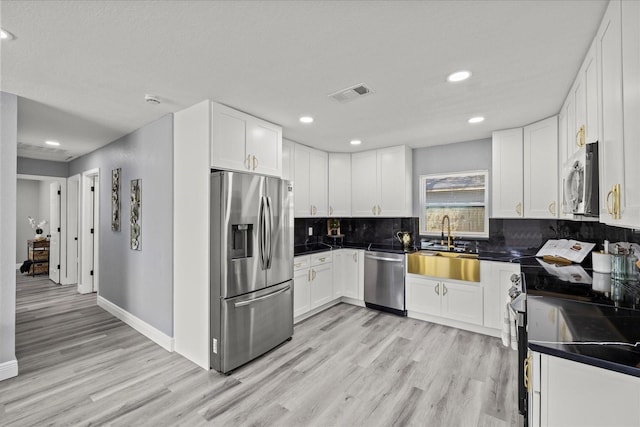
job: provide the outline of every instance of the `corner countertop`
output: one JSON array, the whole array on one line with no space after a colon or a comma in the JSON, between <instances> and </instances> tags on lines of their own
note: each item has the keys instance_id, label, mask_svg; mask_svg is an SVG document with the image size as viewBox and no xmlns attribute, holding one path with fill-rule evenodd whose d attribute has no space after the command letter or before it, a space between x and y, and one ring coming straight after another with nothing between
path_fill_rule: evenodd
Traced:
<instances>
[{"instance_id":1,"label":"corner countertop","mask_svg":"<svg viewBox=\"0 0 640 427\"><path fill-rule=\"evenodd\" d=\"M634 376L640 377L640 284L628 284L612 281L609 274L593 272L590 267L573 264L568 266L556 266L537 259L528 259L521 262L525 291L527 295L527 327L529 348L539 352Z\"/></svg>"},{"instance_id":2,"label":"corner countertop","mask_svg":"<svg viewBox=\"0 0 640 427\"><path fill-rule=\"evenodd\" d=\"M413 248L407 251L403 250L402 245L368 244L370 243L347 243L339 245L332 245L320 243L314 243L316 244L298 245L294 245L294 256L300 256L340 249L357 249L395 253L411 253L417 250L417 248Z\"/></svg>"}]
</instances>

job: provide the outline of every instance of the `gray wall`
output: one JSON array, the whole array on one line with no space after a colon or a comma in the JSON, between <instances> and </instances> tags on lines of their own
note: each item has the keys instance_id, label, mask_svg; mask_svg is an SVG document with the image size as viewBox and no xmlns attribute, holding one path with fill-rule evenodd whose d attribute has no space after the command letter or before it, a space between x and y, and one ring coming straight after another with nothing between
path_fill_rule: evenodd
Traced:
<instances>
[{"instance_id":1,"label":"gray wall","mask_svg":"<svg viewBox=\"0 0 640 427\"><path fill-rule=\"evenodd\" d=\"M16 199L16 189L17 175L16 168L17 146L17 96L0 91L0 368L4 364L15 362L15 303L16 287L15 262L16 256L15 252Z\"/></svg>"},{"instance_id":2,"label":"gray wall","mask_svg":"<svg viewBox=\"0 0 640 427\"><path fill-rule=\"evenodd\" d=\"M35 180L17 179L17 194L18 196L16 206L16 263L21 263L27 259L27 240L33 239L35 235L35 231L27 221L28 216L34 217L36 221L40 220L40 182Z\"/></svg>"},{"instance_id":3,"label":"gray wall","mask_svg":"<svg viewBox=\"0 0 640 427\"><path fill-rule=\"evenodd\" d=\"M491 177L492 155L492 142L491 138L484 139L415 149L413 149L413 212L415 216L420 217L420 175L436 174L477 170L489 170L489 180ZM489 182L489 190L492 184ZM491 194L489 194L489 200L491 200Z\"/></svg>"},{"instance_id":4,"label":"gray wall","mask_svg":"<svg viewBox=\"0 0 640 427\"><path fill-rule=\"evenodd\" d=\"M173 116L169 114L100 149L70 162L69 169L70 176L95 168L100 169L99 248L99 295L168 335L173 337L173 134ZM129 242L130 180L142 179L141 240L141 251L131 250ZM121 167L121 232L111 231L111 170Z\"/></svg>"},{"instance_id":5,"label":"gray wall","mask_svg":"<svg viewBox=\"0 0 640 427\"><path fill-rule=\"evenodd\" d=\"M67 178L69 176L69 164L65 162L60 162L43 160L18 157L17 161L17 170L18 174L47 176Z\"/></svg>"}]
</instances>

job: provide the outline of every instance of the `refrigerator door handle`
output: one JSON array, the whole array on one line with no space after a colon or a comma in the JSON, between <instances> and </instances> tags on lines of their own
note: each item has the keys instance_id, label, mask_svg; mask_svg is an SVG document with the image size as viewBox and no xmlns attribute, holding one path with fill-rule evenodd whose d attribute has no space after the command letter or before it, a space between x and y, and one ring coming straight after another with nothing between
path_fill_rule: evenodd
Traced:
<instances>
[{"instance_id":1,"label":"refrigerator door handle","mask_svg":"<svg viewBox=\"0 0 640 427\"><path fill-rule=\"evenodd\" d=\"M266 198L266 207L267 223L268 225L266 234L267 236L266 249L267 247L267 258L266 256L267 263L266 268L270 270L273 256L272 244L273 232L274 232L273 227L273 220L272 205L271 198L267 196Z\"/></svg>"},{"instance_id":2,"label":"refrigerator door handle","mask_svg":"<svg viewBox=\"0 0 640 427\"><path fill-rule=\"evenodd\" d=\"M265 221L265 199L262 195L260 202L258 221L259 221L258 230L259 248L259 252L261 264L261 269L264 270L266 269L265 248L265 230L266 226Z\"/></svg>"},{"instance_id":3,"label":"refrigerator door handle","mask_svg":"<svg viewBox=\"0 0 640 427\"><path fill-rule=\"evenodd\" d=\"M287 291L291 288L288 286L284 288L266 295L256 298L244 301L234 303L234 307L240 307L252 304L259 301L271 298Z\"/></svg>"}]
</instances>

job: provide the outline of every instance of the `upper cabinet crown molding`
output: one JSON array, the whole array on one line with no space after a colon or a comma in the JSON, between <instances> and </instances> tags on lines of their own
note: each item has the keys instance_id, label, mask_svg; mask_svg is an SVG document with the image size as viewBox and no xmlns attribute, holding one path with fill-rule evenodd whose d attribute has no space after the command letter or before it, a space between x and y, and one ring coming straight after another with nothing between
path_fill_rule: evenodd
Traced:
<instances>
[{"instance_id":1,"label":"upper cabinet crown molding","mask_svg":"<svg viewBox=\"0 0 640 427\"><path fill-rule=\"evenodd\" d=\"M211 168L254 173L280 177L282 173L282 128L279 126L216 102L212 102L211 124L212 128L211 155Z\"/></svg>"}]
</instances>

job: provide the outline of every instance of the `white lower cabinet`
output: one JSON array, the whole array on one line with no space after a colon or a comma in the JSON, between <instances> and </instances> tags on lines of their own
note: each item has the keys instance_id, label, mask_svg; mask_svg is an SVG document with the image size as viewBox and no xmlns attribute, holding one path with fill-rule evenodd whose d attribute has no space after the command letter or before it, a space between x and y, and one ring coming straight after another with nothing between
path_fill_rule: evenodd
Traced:
<instances>
[{"instance_id":1,"label":"white lower cabinet","mask_svg":"<svg viewBox=\"0 0 640 427\"><path fill-rule=\"evenodd\" d=\"M483 320L483 291L481 283L443 280L408 274L406 281L406 302L407 310L473 324L481 325Z\"/></svg>"},{"instance_id":2,"label":"white lower cabinet","mask_svg":"<svg viewBox=\"0 0 640 427\"><path fill-rule=\"evenodd\" d=\"M341 249L333 252L333 286L334 298L347 297L355 299L363 299L363 287L360 286L359 275L359 269L360 251L353 249Z\"/></svg>"},{"instance_id":3,"label":"white lower cabinet","mask_svg":"<svg viewBox=\"0 0 640 427\"><path fill-rule=\"evenodd\" d=\"M483 326L499 330L502 328L505 309L508 299L508 291L511 286L511 275L520 275L520 265L516 263L485 261L481 261L481 278L484 290L484 301Z\"/></svg>"},{"instance_id":4,"label":"white lower cabinet","mask_svg":"<svg viewBox=\"0 0 640 427\"><path fill-rule=\"evenodd\" d=\"M332 259L332 253L329 251L316 254L294 257L294 318L298 317L333 300L334 299L333 284Z\"/></svg>"},{"instance_id":5,"label":"white lower cabinet","mask_svg":"<svg viewBox=\"0 0 640 427\"><path fill-rule=\"evenodd\" d=\"M618 426L640 426L640 378L532 351L529 359L533 370L531 378L533 382L530 392L529 426Z\"/></svg>"}]
</instances>

